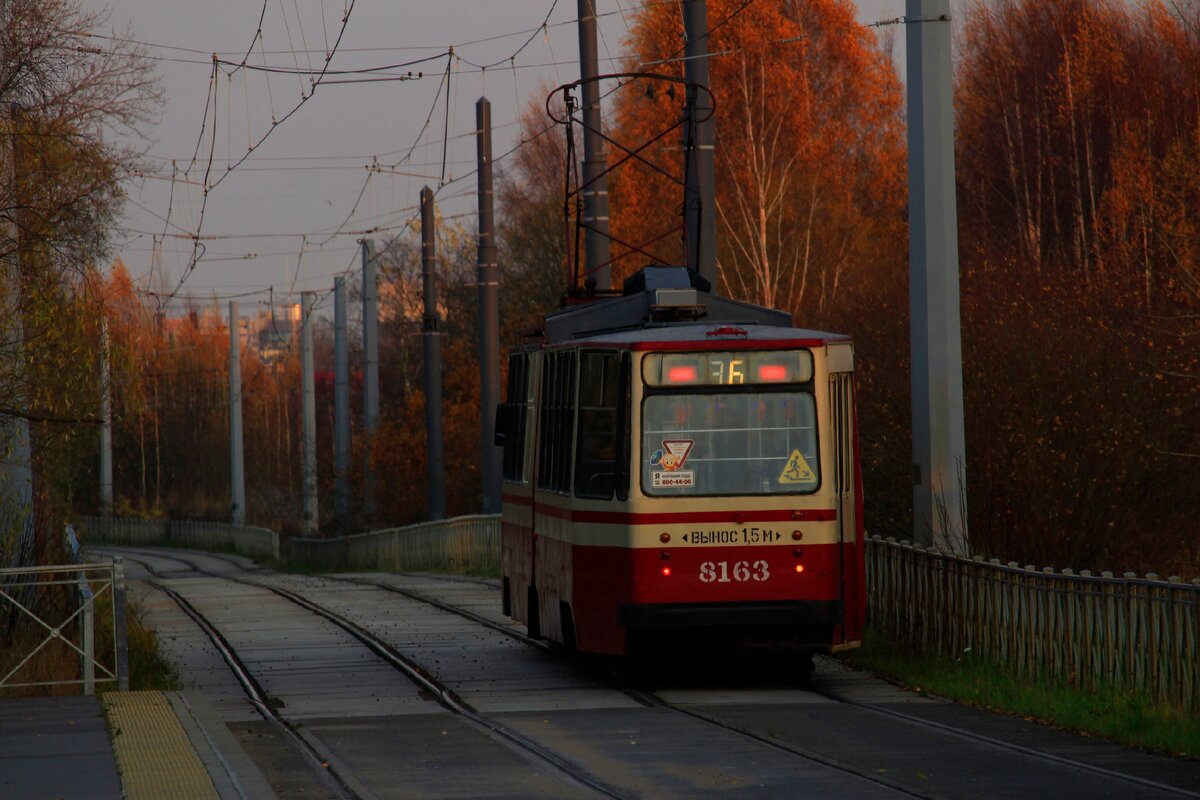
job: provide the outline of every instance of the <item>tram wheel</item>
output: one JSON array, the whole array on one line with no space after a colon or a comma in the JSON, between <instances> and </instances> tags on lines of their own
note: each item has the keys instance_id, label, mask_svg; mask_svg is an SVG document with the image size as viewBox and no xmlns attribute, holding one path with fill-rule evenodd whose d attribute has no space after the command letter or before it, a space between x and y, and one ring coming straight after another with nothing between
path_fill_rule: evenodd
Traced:
<instances>
[{"instance_id":1,"label":"tram wheel","mask_svg":"<svg viewBox=\"0 0 1200 800\"><path fill-rule=\"evenodd\" d=\"M789 681L793 681L802 688L810 686L815 666L812 652L799 652L791 655L785 659L785 668Z\"/></svg>"},{"instance_id":2,"label":"tram wheel","mask_svg":"<svg viewBox=\"0 0 1200 800\"><path fill-rule=\"evenodd\" d=\"M565 601L560 601L559 608L563 641L563 648L569 652L574 652L577 648L576 637L576 633L570 604Z\"/></svg>"},{"instance_id":3,"label":"tram wheel","mask_svg":"<svg viewBox=\"0 0 1200 800\"><path fill-rule=\"evenodd\" d=\"M528 635L534 638L541 638L540 623L540 615L537 588L531 585L528 589L527 600L527 620L526 622Z\"/></svg>"}]
</instances>

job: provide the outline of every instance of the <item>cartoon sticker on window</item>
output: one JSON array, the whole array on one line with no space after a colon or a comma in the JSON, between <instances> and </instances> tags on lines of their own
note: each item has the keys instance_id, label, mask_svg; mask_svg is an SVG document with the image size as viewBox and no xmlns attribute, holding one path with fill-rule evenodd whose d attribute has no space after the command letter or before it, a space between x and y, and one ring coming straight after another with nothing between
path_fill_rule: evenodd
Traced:
<instances>
[{"instance_id":1,"label":"cartoon sticker on window","mask_svg":"<svg viewBox=\"0 0 1200 800\"><path fill-rule=\"evenodd\" d=\"M815 474L799 450L793 450L783 470L777 479L779 484L808 484L815 483L817 479Z\"/></svg>"},{"instance_id":2,"label":"cartoon sticker on window","mask_svg":"<svg viewBox=\"0 0 1200 800\"><path fill-rule=\"evenodd\" d=\"M651 458L651 465L666 471L674 471L682 469L694 445L694 440L685 439L683 440L663 440L663 448L655 451Z\"/></svg>"},{"instance_id":3,"label":"cartoon sticker on window","mask_svg":"<svg viewBox=\"0 0 1200 800\"><path fill-rule=\"evenodd\" d=\"M694 472L682 470L694 445L694 440L685 439L683 440L663 440L663 447L652 454L650 462L655 469L651 471L651 481L654 488L677 487L694 487Z\"/></svg>"}]
</instances>

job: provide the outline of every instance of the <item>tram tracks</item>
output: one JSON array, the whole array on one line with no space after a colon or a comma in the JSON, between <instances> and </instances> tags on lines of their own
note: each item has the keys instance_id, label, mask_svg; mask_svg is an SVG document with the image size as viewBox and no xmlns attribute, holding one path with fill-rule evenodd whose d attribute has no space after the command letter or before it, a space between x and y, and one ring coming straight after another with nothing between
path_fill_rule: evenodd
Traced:
<instances>
[{"instance_id":1,"label":"tram tracks","mask_svg":"<svg viewBox=\"0 0 1200 800\"><path fill-rule=\"evenodd\" d=\"M346 800L363 800L363 795L352 787L349 779L341 774L341 770L333 766L331 754L303 734L277 710L274 703L220 631L189 601L179 593L156 580L146 582L170 598L202 631L225 662L250 702L262 717L272 723L292 741L310 762L317 773L323 776L327 788ZM154 575L156 571L145 562L137 561Z\"/></svg>"},{"instance_id":2,"label":"tram tracks","mask_svg":"<svg viewBox=\"0 0 1200 800\"><path fill-rule=\"evenodd\" d=\"M995 749L1004 750L1106 778L1125 782L1137 787L1180 797L1200 799L1200 793L1183 788L1041 751L1002 739L905 713L895 709L860 701L829 688L817 684L808 686L808 690L836 702L927 729L964 739ZM928 797L913 791L911 787L866 769L808 748L798 746L726 721L703 712L667 701L653 691L634 689L617 685L622 692L644 706L672 711L748 738L772 748L869 780L915 797ZM545 640L537 639L475 613L423 595L414 591L371 579L327 576L327 579L383 589L458 615L511 637L527 645L563 655L568 655L548 645Z\"/></svg>"},{"instance_id":3,"label":"tram tracks","mask_svg":"<svg viewBox=\"0 0 1200 800\"><path fill-rule=\"evenodd\" d=\"M984 745L988 747L1007 751L1165 794L1194 799L1200 798L1200 793L1183 788L1037 750L1013 742L901 712L894 709L853 699L827 687L812 684L807 689L835 702ZM703 712L667 701L654 692L618 686L621 691L644 706L671 711L750 739L779 751L803 758L865 779L913 797L930 797L914 791L911 787L866 769L808 748L798 746L726 721ZM533 638L519 631L469 611L407 589L371 579L326 576L328 579L378 588L429 604L497 631L533 647L566 655L543 640Z\"/></svg>"},{"instance_id":4,"label":"tram tracks","mask_svg":"<svg viewBox=\"0 0 1200 800\"><path fill-rule=\"evenodd\" d=\"M574 766L547 748L475 710L427 670L351 620L286 589L262 582L224 575L212 575L266 589L331 621L411 678L447 708L462 715L560 771L571 772ZM851 775L906 796L924 798L942 796L855 763L783 739L755 725L732 722L707 709L668 701L655 691L614 686L639 705L684 716L783 753ZM1164 796L1200 798L1194 791L1044 752L1007 741L855 699L818 685L809 690L835 702L992 749L1046 762L1130 786L1130 797L1148 790ZM530 637L514 627L416 590L365 577L322 576L322 580L382 590L441 610L511 638L527 646L565 656L562 651ZM590 776L574 779L607 797L624 796L617 790ZM200 574L209 574L187 558L154 554L180 562ZM246 568L235 560L213 556L240 569ZM446 577L443 582L464 582ZM578 666L595 670L582 662Z\"/></svg>"},{"instance_id":5,"label":"tram tracks","mask_svg":"<svg viewBox=\"0 0 1200 800\"><path fill-rule=\"evenodd\" d=\"M627 796L541 744L474 708L429 671L356 622L284 588L204 570L193 561L176 555L154 554L157 558L165 558L185 564L196 574L266 590L330 622L351 636L380 659L401 673L444 708L502 739L560 775L565 781L587 787L602 796L619 799ZM221 632L180 593L156 580L147 583L171 598L200 628L222 656L252 704L264 718L276 723L295 741L314 764L330 776L331 787L344 797L361 800L363 793L353 787L352 779L333 766L334 758L309 737L305 736L279 711ZM129 557L155 575L160 575L154 567L144 560ZM219 559L240 567L238 563L229 559Z\"/></svg>"}]
</instances>

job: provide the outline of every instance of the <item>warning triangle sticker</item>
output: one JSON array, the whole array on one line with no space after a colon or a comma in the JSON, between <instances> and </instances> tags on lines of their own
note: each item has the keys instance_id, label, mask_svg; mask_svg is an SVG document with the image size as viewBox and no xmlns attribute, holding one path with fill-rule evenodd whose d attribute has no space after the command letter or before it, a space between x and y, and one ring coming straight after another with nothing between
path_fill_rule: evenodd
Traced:
<instances>
[{"instance_id":1,"label":"warning triangle sticker","mask_svg":"<svg viewBox=\"0 0 1200 800\"><path fill-rule=\"evenodd\" d=\"M816 475L799 450L793 450L786 465L778 478L778 484L803 484L816 482Z\"/></svg>"}]
</instances>

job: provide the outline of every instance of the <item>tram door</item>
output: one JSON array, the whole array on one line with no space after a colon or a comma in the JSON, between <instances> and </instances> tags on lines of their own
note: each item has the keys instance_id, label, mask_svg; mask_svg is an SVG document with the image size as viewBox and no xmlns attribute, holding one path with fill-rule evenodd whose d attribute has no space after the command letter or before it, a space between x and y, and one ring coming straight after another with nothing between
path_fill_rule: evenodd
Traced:
<instances>
[{"instance_id":1,"label":"tram door","mask_svg":"<svg viewBox=\"0 0 1200 800\"><path fill-rule=\"evenodd\" d=\"M527 588L533 580L533 528L534 524L532 474L537 422L535 401L539 372L539 360L534 353L515 350L509 355L506 402L499 409L497 428L504 436L497 441L503 444L502 569L504 577L502 603L504 613L521 620L528 620L526 604Z\"/></svg>"},{"instance_id":2,"label":"tram door","mask_svg":"<svg viewBox=\"0 0 1200 800\"><path fill-rule=\"evenodd\" d=\"M862 546L857 540L857 486L854 407L853 402L853 356L850 344L829 345L827 360L829 370L831 423L830 428L833 438L835 503L839 530L840 590L843 611L842 640L858 635L857 631L847 631L847 623L858 618L860 588L857 581L857 548Z\"/></svg>"}]
</instances>

